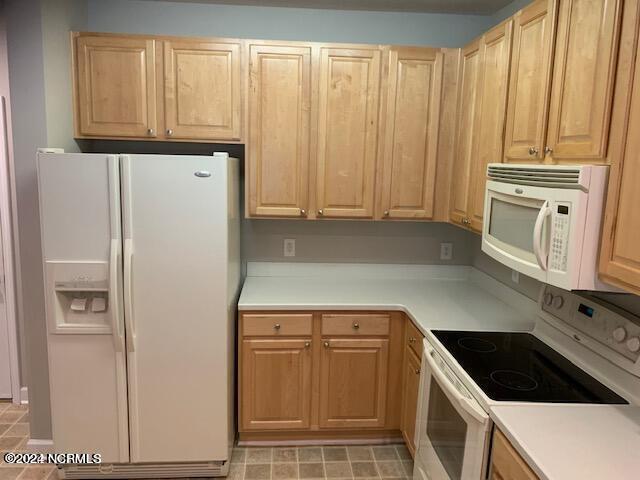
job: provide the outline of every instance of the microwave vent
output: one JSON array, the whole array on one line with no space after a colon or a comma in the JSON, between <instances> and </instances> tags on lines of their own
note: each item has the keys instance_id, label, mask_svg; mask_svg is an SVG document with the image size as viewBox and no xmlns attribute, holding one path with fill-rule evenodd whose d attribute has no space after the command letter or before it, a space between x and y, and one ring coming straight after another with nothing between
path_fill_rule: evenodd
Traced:
<instances>
[{"instance_id":1,"label":"microwave vent","mask_svg":"<svg viewBox=\"0 0 640 480\"><path fill-rule=\"evenodd\" d=\"M583 183L585 173L581 167L559 166L533 166L490 164L487 170L488 179L495 181L525 185L564 188L582 189L586 186ZM581 173L583 177L581 182Z\"/></svg>"}]
</instances>

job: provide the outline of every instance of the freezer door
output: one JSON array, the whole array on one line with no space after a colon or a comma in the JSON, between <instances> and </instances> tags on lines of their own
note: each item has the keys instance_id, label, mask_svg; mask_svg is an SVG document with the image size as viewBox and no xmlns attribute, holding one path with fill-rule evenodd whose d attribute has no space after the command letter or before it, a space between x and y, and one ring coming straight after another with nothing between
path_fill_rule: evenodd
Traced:
<instances>
[{"instance_id":1,"label":"freezer door","mask_svg":"<svg viewBox=\"0 0 640 480\"><path fill-rule=\"evenodd\" d=\"M227 280L227 185L228 159L202 156L121 155L123 191L125 309L128 359L131 443L131 462L184 462L228 459L228 419L232 414L228 400L227 380L231 373L227 358L232 338L228 327Z\"/></svg>"},{"instance_id":2,"label":"freezer door","mask_svg":"<svg viewBox=\"0 0 640 480\"><path fill-rule=\"evenodd\" d=\"M126 366L122 306L121 227L119 165L117 156L78 154L38 154L38 175L42 247L44 264L47 337L53 436L56 452L99 452L104 462L127 462L129 458Z\"/></svg>"}]
</instances>

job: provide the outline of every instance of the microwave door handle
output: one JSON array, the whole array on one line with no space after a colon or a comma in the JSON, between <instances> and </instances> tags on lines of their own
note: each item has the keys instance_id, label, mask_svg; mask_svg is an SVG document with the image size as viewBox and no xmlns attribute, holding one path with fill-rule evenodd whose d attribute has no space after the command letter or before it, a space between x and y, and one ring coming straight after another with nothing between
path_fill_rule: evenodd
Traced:
<instances>
[{"instance_id":1,"label":"microwave door handle","mask_svg":"<svg viewBox=\"0 0 640 480\"><path fill-rule=\"evenodd\" d=\"M547 271L547 253L543 253L542 240L542 231L544 222L547 216L551 215L551 209L548 201L545 201L539 212L534 226L533 237L533 247L535 256L538 264L543 271Z\"/></svg>"},{"instance_id":2,"label":"microwave door handle","mask_svg":"<svg viewBox=\"0 0 640 480\"><path fill-rule=\"evenodd\" d=\"M484 424L487 422L488 416L486 412L474 401L466 397L460 392L458 390L439 368L433 358L434 350L431 346L425 345L427 351L425 356L428 367L441 385L447 391L453 396L463 410L473 417L479 423Z\"/></svg>"}]
</instances>

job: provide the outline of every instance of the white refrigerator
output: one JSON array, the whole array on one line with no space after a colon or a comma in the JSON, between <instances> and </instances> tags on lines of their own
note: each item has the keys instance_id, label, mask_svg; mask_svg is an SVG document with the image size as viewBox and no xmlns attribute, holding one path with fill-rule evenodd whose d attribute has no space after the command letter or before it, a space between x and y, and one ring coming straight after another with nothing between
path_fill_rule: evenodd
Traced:
<instances>
[{"instance_id":1,"label":"white refrigerator","mask_svg":"<svg viewBox=\"0 0 640 480\"><path fill-rule=\"evenodd\" d=\"M204 156L38 153L38 176L46 300L46 317L54 451L100 453L103 464L68 466L61 472L65 478L134 478L226 475L234 438L234 357L236 301L240 286L239 203L238 161L223 153Z\"/></svg>"}]
</instances>

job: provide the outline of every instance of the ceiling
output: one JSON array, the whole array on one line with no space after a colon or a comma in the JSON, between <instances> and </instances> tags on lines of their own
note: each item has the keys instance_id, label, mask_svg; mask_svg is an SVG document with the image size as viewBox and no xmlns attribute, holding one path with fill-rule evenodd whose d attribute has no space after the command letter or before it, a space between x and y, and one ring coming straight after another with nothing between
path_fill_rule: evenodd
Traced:
<instances>
[{"instance_id":1,"label":"ceiling","mask_svg":"<svg viewBox=\"0 0 640 480\"><path fill-rule=\"evenodd\" d=\"M188 3L204 3L238 5L285 7L351 10L384 11L417 12L469 14L492 14L513 0L288 0L172 0Z\"/></svg>"}]
</instances>

